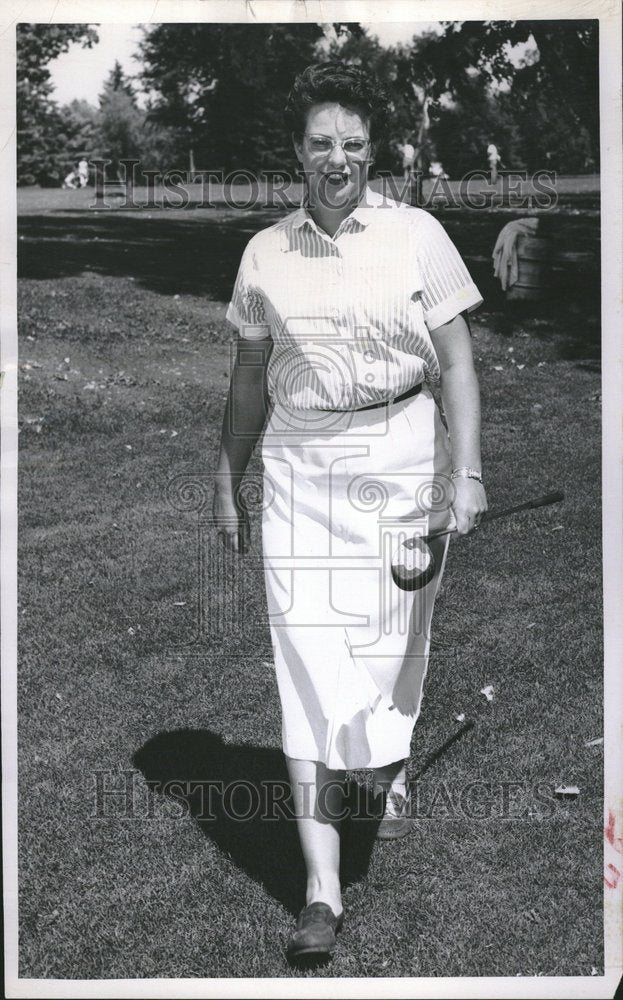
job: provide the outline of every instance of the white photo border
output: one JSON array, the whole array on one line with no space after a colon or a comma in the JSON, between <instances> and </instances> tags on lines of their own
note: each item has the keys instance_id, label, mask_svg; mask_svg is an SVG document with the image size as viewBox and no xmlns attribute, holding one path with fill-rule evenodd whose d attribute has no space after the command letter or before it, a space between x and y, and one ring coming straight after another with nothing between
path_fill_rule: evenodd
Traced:
<instances>
[{"instance_id":1,"label":"white photo border","mask_svg":"<svg viewBox=\"0 0 623 1000\"><path fill-rule=\"evenodd\" d=\"M15 23L26 21L55 23L268 22L304 21L412 22L438 20L491 20L492 5L483 0L245 0L4 0L0 21L0 165L3 195L0 205L2 252L0 263L1 487L2 760L5 951L5 993L7 997L332 997L338 992L343 997L613 997L623 966L623 878L615 889L604 889L605 975L589 977L338 978L56 980L19 978L17 954L17 528L17 367L15 101ZM600 24L600 67L603 396L602 439L604 628L605 646L605 779L604 822L611 811L620 832L623 827L622 751L623 679L620 668L623 658L623 513L621 418L623 414L623 354L621 350L623 250L623 191L621 121L621 8L618 2L572 0L495 0L495 19L598 19Z\"/></svg>"}]
</instances>

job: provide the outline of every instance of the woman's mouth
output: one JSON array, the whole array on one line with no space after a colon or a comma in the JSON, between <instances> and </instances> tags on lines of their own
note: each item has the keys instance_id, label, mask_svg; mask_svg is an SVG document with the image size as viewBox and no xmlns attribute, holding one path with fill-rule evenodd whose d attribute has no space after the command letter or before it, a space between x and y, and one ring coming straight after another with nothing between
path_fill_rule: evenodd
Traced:
<instances>
[{"instance_id":1,"label":"woman's mouth","mask_svg":"<svg viewBox=\"0 0 623 1000\"><path fill-rule=\"evenodd\" d=\"M327 183L333 186L340 186L344 185L348 182L349 176L348 172L333 171L325 174L326 180Z\"/></svg>"}]
</instances>

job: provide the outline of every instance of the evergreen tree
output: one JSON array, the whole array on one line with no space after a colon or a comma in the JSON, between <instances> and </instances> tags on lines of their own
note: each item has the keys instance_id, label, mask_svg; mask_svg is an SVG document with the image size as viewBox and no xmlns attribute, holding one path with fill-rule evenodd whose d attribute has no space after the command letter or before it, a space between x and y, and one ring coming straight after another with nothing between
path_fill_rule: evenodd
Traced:
<instances>
[{"instance_id":1,"label":"evergreen tree","mask_svg":"<svg viewBox=\"0 0 623 1000\"><path fill-rule=\"evenodd\" d=\"M121 180L126 176L120 161L127 159L141 159L141 151L145 118L145 114L138 106L134 89L117 60L105 83L99 99L98 134L100 156L111 161L106 173L110 177L116 174Z\"/></svg>"}]
</instances>

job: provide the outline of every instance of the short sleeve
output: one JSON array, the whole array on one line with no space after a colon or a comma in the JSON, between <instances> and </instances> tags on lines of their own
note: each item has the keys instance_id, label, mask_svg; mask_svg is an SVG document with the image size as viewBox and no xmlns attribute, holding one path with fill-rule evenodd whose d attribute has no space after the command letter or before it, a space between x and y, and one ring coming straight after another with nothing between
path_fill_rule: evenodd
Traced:
<instances>
[{"instance_id":1,"label":"short sleeve","mask_svg":"<svg viewBox=\"0 0 623 1000\"><path fill-rule=\"evenodd\" d=\"M425 321L430 331L450 321L465 310L471 311L482 304L483 300L457 249L443 227L433 216L426 214L426 223L418 227L417 242L417 255L423 282L423 288L421 298Z\"/></svg>"},{"instance_id":2,"label":"short sleeve","mask_svg":"<svg viewBox=\"0 0 623 1000\"><path fill-rule=\"evenodd\" d=\"M257 262L255 254L249 243L242 256L231 299L226 314L226 318L232 325L236 327L241 337L248 340L261 340L269 338L271 334L270 327L267 321L264 299L257 284L258 276Z\"/></svg>"}]
</instances>

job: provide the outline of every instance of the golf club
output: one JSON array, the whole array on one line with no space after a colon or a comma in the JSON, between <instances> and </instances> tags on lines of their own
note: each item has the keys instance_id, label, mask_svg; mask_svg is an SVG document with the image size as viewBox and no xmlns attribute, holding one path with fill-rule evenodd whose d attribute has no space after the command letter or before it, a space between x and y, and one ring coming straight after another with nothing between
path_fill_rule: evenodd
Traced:
<instances>
[{"instance_id":1,"label":"golf club","mask_svg":"<svg viewBox=\"0 0 623 1000\"><path fill-rule=\"evenodd\" d=\"M455 528L448 528L423 536L414 536L402 542L392 560L392 577L397 586L406 591L421 589L432 579L435 571L435 560L428 543L432 540L457 533ZM515 514L522 511L550 505L564 500L564 492L556 491L538 498L527 500L505 508L484 513L481 518L481 525L497 519Z\"/></svg>"}]
</instances>

